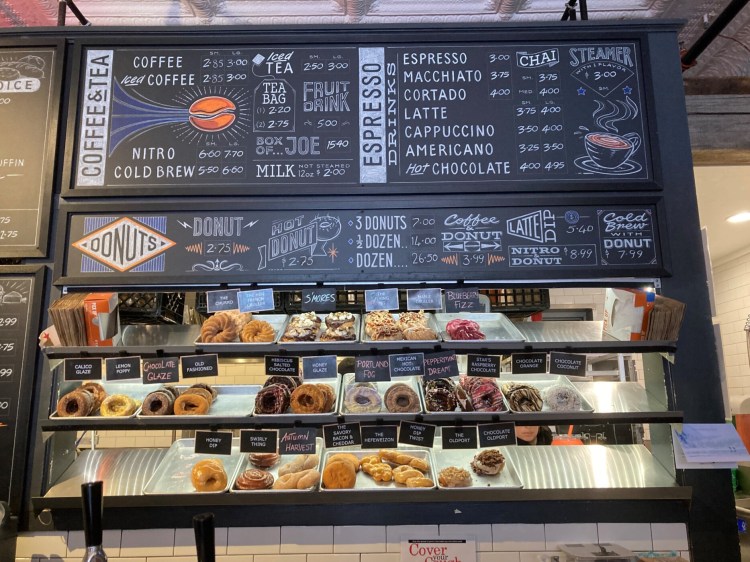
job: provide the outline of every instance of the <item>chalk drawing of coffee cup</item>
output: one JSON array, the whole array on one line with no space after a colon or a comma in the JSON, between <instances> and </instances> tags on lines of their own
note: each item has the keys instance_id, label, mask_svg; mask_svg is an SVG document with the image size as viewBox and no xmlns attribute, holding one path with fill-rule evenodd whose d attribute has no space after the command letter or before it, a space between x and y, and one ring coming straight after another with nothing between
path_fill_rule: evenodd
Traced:
<instances>
[{"instance_id":1,"label":"chalk drawing of coffee cup","mask_svg":"<svg viewBox=\"0 0 750 562\"><path fill-rule=\"evenodd\" d=\"M614 169L619 167L629 160L639 147L641 143L641 137L636 133L629 133L624 135L620 135L608 132L590 132L584 136L585 149L593 164L601 168L608 169Z\"/></svg>"}]
</instances>

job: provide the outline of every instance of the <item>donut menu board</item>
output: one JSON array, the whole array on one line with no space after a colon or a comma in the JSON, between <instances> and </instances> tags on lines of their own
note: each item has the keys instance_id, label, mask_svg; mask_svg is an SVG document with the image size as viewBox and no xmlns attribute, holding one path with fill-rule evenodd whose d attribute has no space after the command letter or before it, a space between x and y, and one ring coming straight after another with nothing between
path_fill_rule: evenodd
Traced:
<instances>
[{"instance_id":1,"label":"donut menu board","mask_svg":"<svg viewBox=\"0 0 750 562\"><path fill-rule=\"evenodd\" d=\"M0 136L0 256L40 256L39 245L46 247L46 240L40 240L42 227L48 223L47 215L52 191L51 180L46 178L52 164L49 155L50 145L54 146L56 111L52 94L55 53L53 49L32 49L0 48L0 128L3 132Z\"/></svg>"},{"instance_id":2,"label":"donut menu board","mask_svg":"<svg viewBox=\"0 0 750 562\"><path fill-rule=\"evenodd\" d=\"M393 281L423 279L469 279L546 278L557 275L588 277L611 274L631 275L662 271L655 207L651 206L615 206L590 206L491 208L354 210L336 211L236 211L88 214L75 212L67 215L68 245L64 261L63 283L121 283L212 281L262 282L311 281Z\"/></svg>"},{"instance_id":3,"label":"donut menu board","mask_svg":"<svg viewBox=\"0 0 750 562\"><path fill-rule=\"evenodd\" d=\"M636 181L640 186L652 179L640 51L636 42L588 43L562 42L522 44L471 44L367 46L276 46L229 48L91 48L84 51L72 188L87 188L101 194L104 188L160 187L162 192L191 186L236 187L249 194L285 185L288 193L340 192L342 186L380 187L415 192L456 188L456 184L472 184L479 189L549 189L579 189L587 183Z\"/></svg>"},{"instance_id":4,"label":"donut menu board","mask_svg":"<svg viewBox=\"0 0 750 562\"><path fill-rule=\"evenodd\" d=\"M16 458L15 451L16 443L17 417L19 413L19 406L23 401L21 397L22 377L29 377L33 374L25 364L27 349L35 350L35 341L30 341L29 319L35 292L35 279L33 275L6 275L0 272L0 450L4 451L4 461L0 465L0 499L6 501L10 498L11 477L14 468L12 464ZM24 424L19 424L19 430L25 431ZM23 462L15 470L23 470Z\"/></svg>"}]
</instances>

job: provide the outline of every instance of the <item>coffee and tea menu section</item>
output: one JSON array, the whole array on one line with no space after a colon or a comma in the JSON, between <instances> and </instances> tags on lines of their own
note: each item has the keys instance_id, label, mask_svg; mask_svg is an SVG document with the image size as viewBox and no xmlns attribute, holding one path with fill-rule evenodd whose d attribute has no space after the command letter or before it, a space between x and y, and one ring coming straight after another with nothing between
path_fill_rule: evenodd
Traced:
<instances>
[{"instance_id":1,"label":"coffee and tea menu section","mask_svg":"<svg viewBox=\"0 0 750 562\"><path fill-rule=\"evenodd\" d=\"M657 223L657 208L652 205L617 205L595 206L574 206L339 210L217 211L181 211L113 213L70 212L62 223L68 238L61 283L128 284L143 282L155 283L214 282L253 282L391 280L544 278L552 275L591 276L657 274L663 270Z\"/></svg>"},{"instance_id":2,"label":"coffee and tea menu section","mask_svg":"<svg viewBox=\"0 0 750 562\"><path fill-rule=\"evenodd\" d=\"M124 195L138 187L169 194L191 186L241 189L242 194L267 193L339 193L344 186L377 187L393 192L454 191L459 183L480 190L584 189L614 181L650 189L654 187L640 47L636 41L583 43L569 42L415 46L309 46L88 48L83 50L74 158L68 194L106 195L109 189Z\"/></svg>"},{"instance_id":3,"label":"coffee and tea menu section","mask_svg":"<svg viewBox=\"0 0 750 562\"><path fill-rule=\"evenodd\" d=\"M46 237L42 237L42 229L47 227L52 188L51 173L51 153L54 146L57 115L55 85L55 50L51 48L0 48L0 158L0 256L35 257L43 255L41 248L46 248Z\"/></svg>"}]
</instances>

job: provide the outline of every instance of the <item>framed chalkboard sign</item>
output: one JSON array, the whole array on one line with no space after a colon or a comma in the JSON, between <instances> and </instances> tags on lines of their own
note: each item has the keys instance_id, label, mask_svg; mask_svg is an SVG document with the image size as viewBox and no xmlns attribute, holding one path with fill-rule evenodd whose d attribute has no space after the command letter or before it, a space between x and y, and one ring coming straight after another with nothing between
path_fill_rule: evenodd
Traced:
<instances>
[{"instance_id":1,"label":"framed chalkboard sign","mask_svg":"<svg viewBox=\"0 0 750 562\"><path fill-rule=\"evenodd\" d=\"M194 37L169 38L169 43L129 41L127 45L104 39L84 44L79 53L79 84L72 102L68 136L75 139L64 196L207 194L281 195L411 193L471 191L479 192L607 189L613 183L620 189L651 189L659 187L651 155L653 141L649 123L647 71L639 34L613 31L583 40L558 27L553 41L480 30L464 33L414 28L408 32L391 30L337 31L334 43L326 32L307 36L303 45L286 33L265 32L262 43L251 35L196 42Z\"/></svg>"},{"instance_id":2,"label":"framed chalkboard sign","mask_svg":"<svg viewBox=\"0 0 750 562\"><path fill-rule=\"evenodd\" d=\"M65 205L60 235L63 256L57 260L56 283L68 285L108 285L244 283L309 283L310 279L327 283L358 281L370 283L420 280L470 280L580 278L659 275L664 273L657 219L658 205L646 203L642 196L637 202L590 204L555 204L549 196L533 206L529 195L521 206L493 206L492 201L469 208L454 207L448 199L404 201L400 208L379 208L377 199L366 209L341 208L342 203L320 198L295 211L285 202L259 203L203 203L183 200L177 212L172 204L120 204L116 210L106 205Z\"/></svg>"},{"instance_id":3,"label":"framed chalkboard sign","mask_svg":"<svg viewBox=\"0 0 750 562\"><path fill-rule=\"evenodd\" d=\"M0 130L4 132L0 136L0 257L46 257L51 202L53 187L53 169L57 140L58 117L61 86L62 46L61 42L45 45L31 44L27 47L18 41L7 47L0 41Z\"/></svg>"}]
</instances>

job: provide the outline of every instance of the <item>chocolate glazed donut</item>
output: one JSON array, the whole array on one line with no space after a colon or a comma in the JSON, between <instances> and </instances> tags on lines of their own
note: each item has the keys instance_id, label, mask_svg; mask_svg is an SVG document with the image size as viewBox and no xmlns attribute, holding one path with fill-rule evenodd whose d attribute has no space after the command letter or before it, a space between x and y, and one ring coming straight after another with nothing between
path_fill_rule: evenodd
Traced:
<instances>
[{"instance_id":1,"label":"chocolate glazed donut","mask_svg":"<svg viewBox=\"0 0 750 562\"><path fill-rule=\"evenodd\" d=\"M286 386L279 384L272 384L261 389L256 396L255 409L255 414L281 414L285 412L289 405L289 401L290 393Z\"/></svg>"},{"instance_id":2,"label":"chocolate glazed donut","mask_svg":"<svg viewBox=\"0 0 750 562\"><path fill-rule=\"evenodd\" d=\"M174 413L173 407L175 398L170 392L164 390L160 390L149 393L143 401L142 410L142 415L170 415Z\"/></svg>"}]
</instances>

